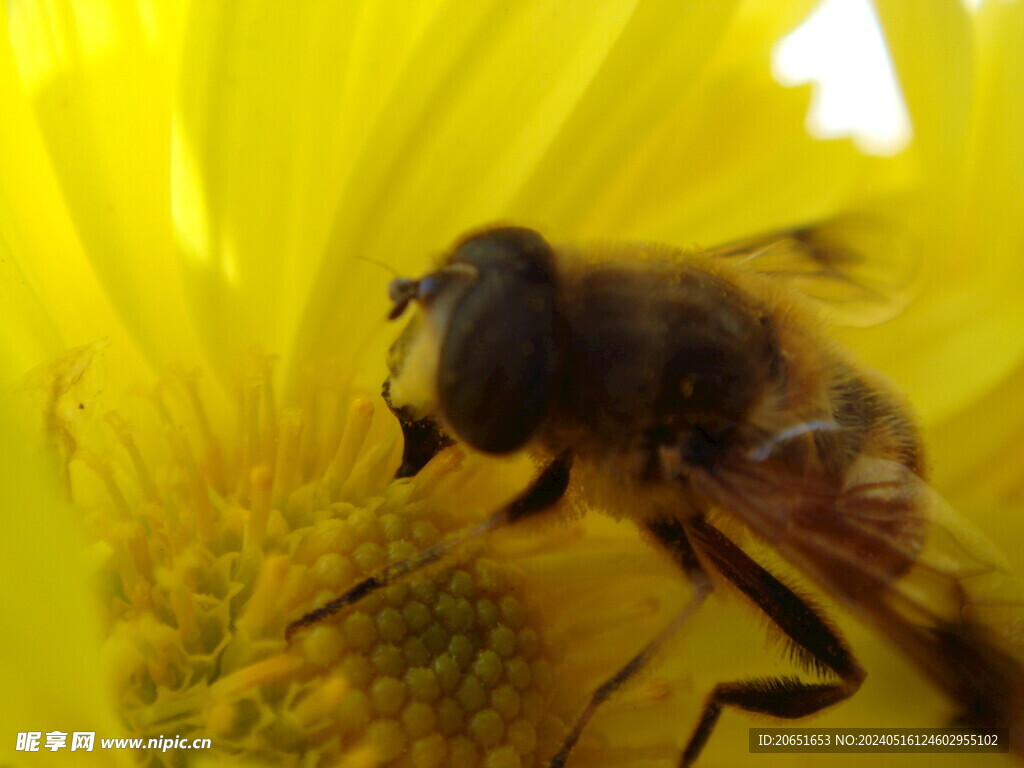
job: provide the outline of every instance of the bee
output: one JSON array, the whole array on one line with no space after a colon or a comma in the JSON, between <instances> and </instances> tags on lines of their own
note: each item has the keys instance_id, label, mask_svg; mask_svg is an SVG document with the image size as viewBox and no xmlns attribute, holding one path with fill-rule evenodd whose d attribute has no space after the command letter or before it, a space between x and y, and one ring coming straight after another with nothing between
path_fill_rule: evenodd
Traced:
<instances>
[{"instance_id":1,"label":"bee","mask_svg":"<svg viewBox=\"0 0 1024 768\"><path fill-rule=\"evenodd\" d=\"M765 235L700 253L652 245L553 246L534 230L508 226L487 228L460 239L438 267L419 279L398 278L390 284L391 320L417 309L391 350L384 397L402 425L406 445L398 477L411 476L453 439L487 455L529 451L542 459L539 475L518 497L474 528L366 579L332 602L290 624L288 635L445 556L467 539L555 510L570 484L589 505L630 520L675 562L692 585L691 597L666 627L593 692L549 766L562 767L597 707L644 667L722 581L730 584L776 626L813 679L777 677L721 682L709 692L678 763L693 765L725 708L789 719L810 715L854 695L867 674L837 629L804 597L748 554L727 531L744 528L902 650L957 709L957 724L977 729L1007 728L1012 750L1024 752L1024 676L1014 635L1017 616L1004 590L1012 583L998 554L959 519L926 483L921 436L903 399L883 378L860 365L825 337L816 303L835 298L837 286L870 298L875 290L856 272L857 254L841 243L842 221Z\"/></svg>"}]
</instances>

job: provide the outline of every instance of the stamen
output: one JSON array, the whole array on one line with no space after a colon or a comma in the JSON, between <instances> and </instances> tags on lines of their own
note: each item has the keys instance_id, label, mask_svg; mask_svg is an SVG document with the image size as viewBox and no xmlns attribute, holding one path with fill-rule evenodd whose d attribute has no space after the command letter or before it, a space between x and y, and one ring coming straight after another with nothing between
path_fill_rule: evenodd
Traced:
<instances>
[{"instance_id":1,"label":"stamen","mask_svg":"<svg viewBox=\"0 0 1024 768\"><path fill-rule=\"evenodd\" d=\"M126 593L132 609L136 615L143 615L153 612L154 608L152 597L152 580L148 581L142 581L140 580L133 589Z\"/></svg>"},{"instance_id":2,"label":"stamen","mask_svg":"<svg viewBox=\"0 0 1024 768\"><path fill-rule=\"evenodd\" d=\"M88 451L79 451L76 456L101 480L108 493L119 518L126 519L130 516L130 509L107 463L94 454Z\"/></svg>"},{"instance_id":3,"label":"stamen","mask_svg":"<svg viewBox=\"0 0 1024 768\"><path fill-rule=\"evenodd\" d=\"M210 694L213 699L228 699L244 691L292 676L304 666L304 659L298 653L286 652L249 665L220 679L210 687Z\"/></svg>"},{"instance_id":4,"label":"stamen","mask_svg":"<svg viewBox=\"0 0 1024 768\"><path fill-rule=\"evenodd\" d=\"M303 428L302 413L297 409L288 409L283 413L278 432L277 459L273 481L273 503L276 508L284 510L286 501L299 484L301 469L301 445Z\"/></svg>"},{"instance_id":5,"label":"stamen","mask_svg":"<svg viewBox=\"0 0 1024 768\"><path fill-rule=\"evenodd\" d=\"M134 469L144 497L149 501L158 502L159 498L158 492L142 456L136 445L127 421L115 412L106 413L106 419L128 454Z\"/></svg>"},{"instance_id":6,"label":"stamen","mask_svg":"<svg viewBox=\"0 0 1024 768\"><path fill-rule=\"evenodd\" d=\"M136 520L130 524L130 535L124 540L132 556L136 568L141 578L150 583L153 581L153 564L148 545L148 537L144 526Z\"/></svg>"},{"instance_id":7,"label":"stamen","mask_svg":"<svg viewBox=\"0 0 1024 768\"><path fill-rule=\"evenodd\" d=\"M238 620L239 627L245 630L250 637L259 637L265 635L267 626L281 621L277 613L282 588L290 566L289 558L283 555L266 558L263 562L251 596L245 604L244 610Z\"/></svg>"},{"instance_id":8,"label":"stamen","mask_svg":"<svg viewBox=\"0 0 1024 768\"><path fill-rule=\"evenodd\" d=\"M181 640L186 649L193 653L198 653L203 650L200 641L200 631L195 611L195 605L193 600L194 578L192 571L194 566L190 558L182 558L175 566L172 577L168 579L168 583L161 585L168 589L171 605L177 622Z\"/></svg>"},{"instance_id":9,"label":"stamen","mask_svg":"<svg viewBox=\"0 0 1024 768\"><path fill-rule=\"evenodd\" d=\"M262 437L262 451L261 455L265 460L269 460L273 457L277 444L277 435L278 419L275 395L272 380L273 366L275 357L267 355L256 355L256 362L262 397L264 431Z\"/></svg>"},{"instance_id":10,"label":"stamen","mask_svg":"<svg viewBox=\"0 0 1024 768\"><path fill-rule=\"evenodd\" d=\"M315 399L318 408L309 418L310 423L316 426L316 431L308 430L311 456L307 463L312 477L323 477L334 456L341 439L346 422L342 409L344 402L336 391L328 390Z\"/></svg>"},{"instance_id":11,"label":"stamen","mask_svg":"<svg viewBox=\"0 0 1024 768\"><path fill-rule=\"evenodd\" d=\"M138 525L128 520L116 523L113 530L109 536L112 546L114 563L121 580L122 588L126 594L131 594L142 579L132 552L133 548L131 542L134 538Z\"/></svg>"},{"instance_id":12,"label":"stamen","mask_svg":"<svg viewBox=\"0 0 1024 768\"><path fill-rule=\"evenodd\" d=\"M397 434L391 433L362 454L349 476L339 491L338 498L342 499L365 498L372 497L381 491L383 486L389 482L397 464L397 456L395 462L390 461L398 449ZM386 470L390 465L391 471Z\"/></svg>"},{"instance_id":13,"label":"stamen","mask_svg":"<svg viewBox=\"0 0 1024 768\"><path fill-rule=\"evenodd\" d=\"M190 444L185 435L177 429L171 438L180 464L185 471L187 489L194 523L197 532L203 542L211 543L218 537L217 514L211 502L205 477L195 461Z\"/></svg>"},{"instance_id":14,"label":"stamen","mask_svg":"<svg viewBox=\"0 0 1024 768\"><path fill-rule=\"evenodd\" d=\"M323 482L329 501L338 498L341 487L349 478L361 451L372 422L374 411L373 404L368 400L360 398L354 401L349 410L345 430L333 460L325 472Z\"/></svg>"},{"instance_id":15,"label":"stamen","mask_svg":"<svg viewBox=\"0 0 1024 768\"><path fill-rule=\"evenodd\" d=\"M455 472L462 466L464 455L460 450L454 448L443 451L432 459L420 472L416 477L416 481L408 497L408 502L414 502L428 497L436 492L438 485L441 481Z\"/></svg>"},{"instance_id":16,"label":"stamen","mask_svg":"<svg viewBox=\"0 0 1024 768\"><path fill-rule=\"evenodd\" d=\"M351 691L351 685L341 676L336 675L328 679L315 688L294 707L293 713L298 722L305 727L309 727L328 716L332 711L336 709L347 692Z\"/></svg>"},{"instance_id":17,"label":"stamen","mask_svg":"<svg viewBox=\"0 0 1024 768\"><path fill-rule=\"evenodd\" d=\"M244 550L262 550L271 507L271 490L273 482L273 476L267 467L260 466L254 468L250 474L250 512L249 521L246 527Z\"/></svg>"},{"instance_id":18,"label":"stamen","mask_svg":"<svg viewBox=\"0 0 1024 768\"><path fill-rule=\"evenodd\" d=\"M454 553L468 561L448 570L438 565L396 582L308 630L288 648L284 634L286 624L330 602L369 574L466 534L466 513L494 507L488 498L466 501L463 482L485 495L492 484L480 467L455 477L464 459L460 450L445 450L415 478L392 483L399 456L399 432L389 417L378 440L372 401L358 397L342 410L342 393L317 384L298 394L296 407L277 410L270 358L263 357L239 391L237 431L226 438L215 434L194 374L177 371L157 384L150 397L159 417L158 440L148 439L133 425L154 422L150 414L129 421L130 400L117 413L77 416L63 434L67 458L88 468L86 488L97 487L100 507L90 496L89 527L95 536L96 569L107 571L107 607L122 719L140 736L156 735L172 727L181 733L214 734L222 750L260 762L294 762L297 754L316 765L457 765L471 758L479 765L543 766L541 751L556 741L563 725L547 715L553 701L551 656L558 645L510 592L519 588L512 570L465 547ZM98 443L91 427L99 417L107 420L115 438ZM125 453L114 460L103 453L113 441Z\"/></svg>"},{"instance_id":19,"label":"stamen","mask_svg":"<svg viewBox=\"0 0 1024 768\"><path fill-rule=\"evenodd\" d=\"M248 484L252 470L258 465L266 463L261 450L260 426L259 411L262 387L261 379L249 376L246 380L242 390L242 404L241 408L242 422L241 426L242 462L240 477L243 484L241 491L241 496L246 499L251 492Z\"/></svg>"},{"instance_id":20,"label":"stamen","mask_svg":"<svg viewBox=\"0 0 1024 768\"><path fill-rule=\"evenodd\" d=\"M203 444L208 473L213 486L219 493L223 494L227 492L223 457L220 443L213 433L198 387L198 372L187 374L182 372L180 377L183 383L199 429Z\"/></svg>"}]
</instances>

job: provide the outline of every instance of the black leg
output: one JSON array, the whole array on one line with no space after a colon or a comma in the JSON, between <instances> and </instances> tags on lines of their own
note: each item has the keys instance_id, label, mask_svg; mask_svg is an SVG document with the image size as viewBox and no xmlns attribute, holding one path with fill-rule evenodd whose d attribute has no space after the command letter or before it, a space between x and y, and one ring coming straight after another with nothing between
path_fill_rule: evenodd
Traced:
<instances>
[{"instance_id":1,"label":"black leg","mask_svg":"<svg viewBox=\"0 0 1024 768\"><path fill-rule=\"evenodd\" d=\"M769 678L723 683L715 686L706 703L701 717L681 757L679 765L684 768L693 764L709 738L723 707L729 706L782 718L800 718L814 713L852 695L866 676L838 633L815 609L783 583L754 561L740 548L702 517L686 523L686 529L694 545L713 567L731 582L775 623L791 641L797 658L816 674L838 678L838 682L810 683L794 678Z\"/></svg>"},{"instance_id":2,"label":"black leg","mask_svg":"<svg viewBox=\"0 0 1024 768\"><path fill-rule=\"evenodd\" d=\"M645 524L646 529L654 536L655 540L667 549L694 585L694 593L684 607L665 628L622 667L593 692L590 699L558 751L550 761L549 768L562 768L586 726L600 705L647 665L663 644L678 631L695 612L711 592L713 585L698 560L682 526L675 519L660 519Z\"/></svg>"},{"instance_id":3,"label":"black leg","mask_svg":"<svg viewBox=\"0 0 1024 768\"><path fill-rule=\"evenodd\" d=\"M416 557L389 565L378 573L359 582L340 596L288 625L285 632L285 640L289 642L298 630L316 623L365 597L369 594L445 557L464 542L506 525L513 524L551 509L563 496L567 487L573 458L570 454L566 453L559 456L546 465L531 485L507 505L494 513L485 521L462 533L441 542L420 552Z\"/></svg>"}]
</instances>

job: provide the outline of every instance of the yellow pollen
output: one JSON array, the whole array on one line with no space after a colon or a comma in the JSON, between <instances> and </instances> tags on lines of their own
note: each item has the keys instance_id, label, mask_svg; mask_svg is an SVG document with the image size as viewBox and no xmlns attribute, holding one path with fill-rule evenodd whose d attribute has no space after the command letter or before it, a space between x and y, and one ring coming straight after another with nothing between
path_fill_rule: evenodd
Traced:
<instances>
[{"instance_id":1,"label":"yellow pollen","mask_svg":"<svg viewBox=\"0 0 1024 768\"><path fill-rule=\"evenodd\" d=\"M99 483L69 471L72 499L86 508L100 557L117 694L123 717L139 737L158 736L171 728L184 737L213 737L215 751L276 764L424 767L543 766L564 731L568 714L552 715L554 654L534 607L518 595L518 576L505 564L468 548L444 567L433 567L383 589L285 641L286 626L387 565L409 558L466 526L497 502L489 499L459 500L457 474L467 461L459 450L444 451L414 479L393 482L401 448L392 415L365 398L348 399L328 381L314 382L294 406L278 407L270 358L261 358L239 390L235 419L207 411L196 374L175 371L133 410L128 401L88 422L55 406L46 418L69 463L79 461ZM66 399L59 391L70 363L54 364L64 378L52 385L50 405ZM145 756L152 766L178 764L179 755ZM222 436L212 424L236 422L237 431ZM342 424L322 424L322 418L340 415ZM73 366L77 383L84 364Z\"/></svg>"}]
</instances>

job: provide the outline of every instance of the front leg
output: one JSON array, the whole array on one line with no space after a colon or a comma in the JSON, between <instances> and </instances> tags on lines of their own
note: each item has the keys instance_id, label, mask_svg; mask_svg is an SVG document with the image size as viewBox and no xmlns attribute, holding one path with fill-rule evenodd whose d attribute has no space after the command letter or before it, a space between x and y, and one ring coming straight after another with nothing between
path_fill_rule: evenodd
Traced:
<instances>
[{"instance_id":1,"label":"front leg","mask_svg":"<svg viewBox=\"0 0 1024 768\"><path fill-rule=\"evenodd\" d=\"M479 524L424 550L412 558L389 565L376 574L359 582L337 598L310 612L288 625L284 637L289 641L298 630L316 623L386 586L444 558L468 541L497 529L541 514L553 508L563 496L568 486L573 459L572 455L567 452L560 455L546 465L530 485L517 497Z\"/></svg>"}]
</instances>

